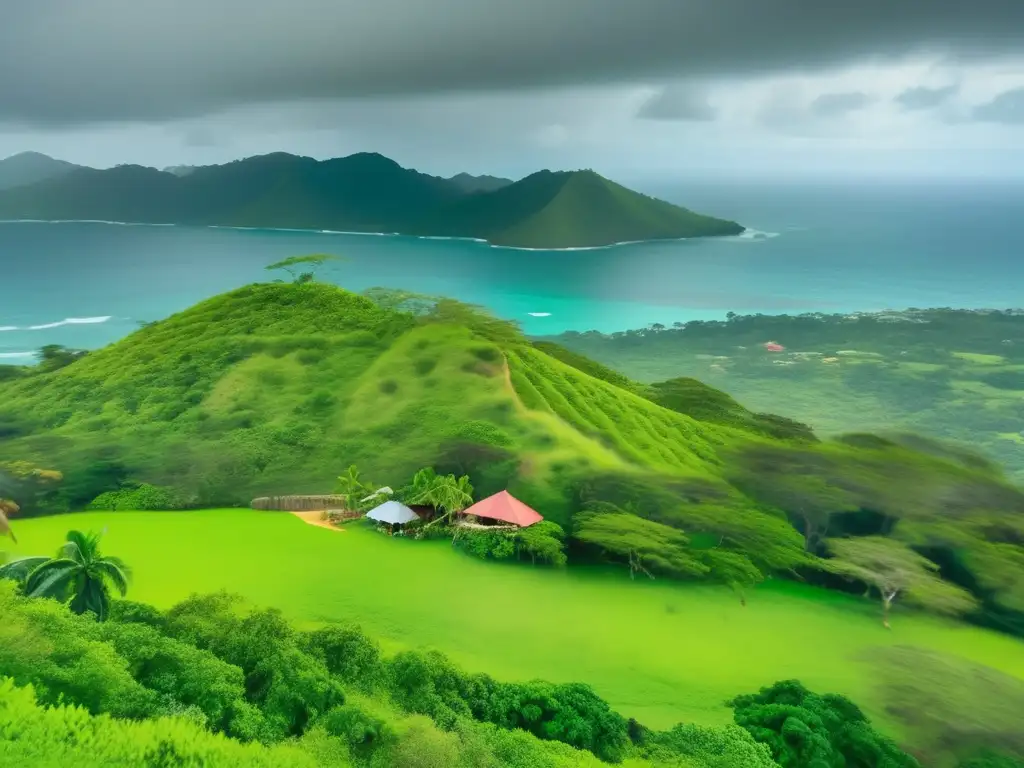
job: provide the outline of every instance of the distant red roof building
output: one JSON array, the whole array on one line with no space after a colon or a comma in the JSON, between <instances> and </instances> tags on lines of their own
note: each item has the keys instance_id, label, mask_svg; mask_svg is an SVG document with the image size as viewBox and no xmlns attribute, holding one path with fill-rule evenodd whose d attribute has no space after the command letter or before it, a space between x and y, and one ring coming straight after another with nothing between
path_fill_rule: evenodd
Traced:
<instances>
[{"instance_id":1,"label":"distant red roof building","mask_svg":"<svg viewBox=\"0 0 1024 768\"><path fill-rule=\"evenodd\" d=\"M496 520L524 527L534 524L543 520L541 515L515 498L506 491L502 491L482 500L465 510L463 514L475 516L479 518Z\"/></svg>"},{"instance_id":2,"label":"distant red roof building","mask_svg":"<svg viewBox=\"0 0 1024 768\"><path fill-rule=\"evenodd\" d=\"M764 344L764 348L768 351L773 352L780 352L785 350L785 347L773 341L771 341Z\"/></svg>"}]
</instances>

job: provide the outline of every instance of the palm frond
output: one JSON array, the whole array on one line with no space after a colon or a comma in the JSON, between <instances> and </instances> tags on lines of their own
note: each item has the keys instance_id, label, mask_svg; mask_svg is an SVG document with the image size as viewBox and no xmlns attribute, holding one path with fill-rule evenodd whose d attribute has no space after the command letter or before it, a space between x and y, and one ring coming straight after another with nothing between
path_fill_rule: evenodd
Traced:
<instances>
[{"instance_id":1,"label":"palm frond","mask_svg":"<svg viewBox=\"0 0 1024 768\"><path fill-rule=\"evenodd\" d=\"M79 564L72 560L60 558L48 560L37 566L30 574L25 583L25 593L33 597L64 597L70 582L80 569Z\"/></svg>"},{"instance_id":2,"label":"palm frond","mask_svg":"<svg viewBox=\"0 0 1024 768\"><path fill-rule=\"evenodd\" d=\"M9 579L24 583L32 572L40 565L50 560L50 558L43 556L32 556L14 559L0 566L0 579Z\"/></svg>"},{"instance_id":3,"label":"palm frond","mask_svg":"<svg viewBox=\"0 0 1024 768\"><path fill-rule=\"evenodd\" d=\"M83 564L97 557L99 552L99 544L102 534L94 532L83 533L74 529L66 534L66 544L62 547L61 556L73 559Z\"/></svg>"},{"instance_id":4,"label":"palm frond","mask_svg":"<svg viewBox=\"0 0 1024 768\"><path fill-rule=\"evenodd\" d=\"M98 560L92 564L92 569L97 576L110 582L122 597L126 595L131 574L130 569L118 558L109 557Z\"/></svg>"}]
</instances>

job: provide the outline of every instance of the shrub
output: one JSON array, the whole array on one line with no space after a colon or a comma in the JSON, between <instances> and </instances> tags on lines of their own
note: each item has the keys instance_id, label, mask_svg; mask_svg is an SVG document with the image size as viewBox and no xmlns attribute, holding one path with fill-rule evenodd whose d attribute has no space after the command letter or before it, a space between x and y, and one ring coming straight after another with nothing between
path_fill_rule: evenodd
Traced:
<instances>
[{"instance_id":1,"label":"shrub","mask_svg":"<svg viewBox=\"0 0 1024 768\"><path fill-rule=\"evenodd\" d=\"M754 739L768 746L774 759L784 768L800 768L807 766L846 768L920 768L917 760L900 750L893 741L875 731L866 717L854 703L842 696L831 694L820 695L810 692L796 680L778 682L753 694L738 697L730 703L734 710L735 722L750 733Z\"/></svg>"},{"instance_id":2,"label":"shrub","mask_svg":"<svg viewBox=\"0 0 1024 768\"><path fill-rule=\"evenodd\" d=\"M127 485L116 491L110 491L100 494L86 508L95 511L162 511L186 509L192 504L175 489L142 483L137 485Z\"/></svg>"},{"instance_id":3,"label":"shrub","mask_svg":"<svg viewBox=\"0 0 1024 768\"><path fill-rule=\"evenodd\" d=\"M297 746L284 744L270 749L257 745L244 745L220 735L211 734L195 724L179 718L163 718L141 722L113 719L106 715L96 716L77 706L44 707L37 703L35 692L31 687L17 688L9 677L0 679L0 764L12 766L73 766L77 768L147 768L194 765L229 765L241 768L315 768L317 762Z\"/></svg>"}]
</instances>

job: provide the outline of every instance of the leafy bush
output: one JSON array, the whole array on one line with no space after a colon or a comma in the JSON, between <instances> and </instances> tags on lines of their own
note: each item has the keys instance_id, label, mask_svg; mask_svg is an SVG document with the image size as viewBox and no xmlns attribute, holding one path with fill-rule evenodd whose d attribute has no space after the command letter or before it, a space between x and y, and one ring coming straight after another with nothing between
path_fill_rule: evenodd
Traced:
<instances>
[{"instance_id":1,"label":"leafy bush","mask_svg":"<svg viewBox=\"0 0 1024 768\"><path fill-rule=\"evenodd\" d=\"M36 701L36 692L30 687L16 687L12 678L0 678L0 764L12 766L73 766L77 768L144 768L195 765L229 765L241 768L315 768L317 760L295 745L283 745L267 748L257 745L244 745L204 730L200 725L176 718L161 718L142 722L114 719L106 715L94 716L85 709L74 705L43 707Z\"/></svg>"},{"instance_id":2,"label":"leafy bush","mask_svg":"<svg viewBox=\"0 0 1024 768\"><path fill-rule=\"evenodd\" d=\"M493 530L459 529L454 542L462 549L473 556L483 559L505 560L514 556L516 552L515 532L503 530Z\"/></svg>"},{"instance_id":3,"label":"leafy bush","mask_svg":"<svg viewBox=\"0 0 1024 768\"><path fill-rule=\"evenodd\" d=\"M529 556L532 562L540 562L555 565L564 565L567 561L564 549L565 532L558 524L545 520L522 529L516 534L515 543L518 552L522 555Z\"/></svg>"},{"instance_id":4,"label":"leafy bush","mask_svg":"<svg viewBox=\"0 0 1024 768\"><path fill-rule=\"evenodd\" d=\"M88 506L89 511L164 511L185 509L192 505L175 489L142 483L137 485L127 485L116 491L108 491L96 497Z\"/></svg>"},{"instance_id":5,"label":"leafy bush","mask_svg":"<svg viewBox=\"0 0 1024 768\"><path fill-rule=\"evenodd\" d=\"M750 733L754 739L768 746L774 759L784 768L803 768L811 766L826 768L920 768L914 758L900 750L893 741L875 731L866 717L858 707L845 697L833 694L818 695L807 690L796 680L778 682L753 694L738 697L729 703L734 709L735 722Z\"/></svg>"},{"instance_id":6,"label":"leafy bush","mask_svg":"<svg viewBox=\"0 0 1024 768\"><path fill-rule=\"evenodd\" d=\"M717 729L688 724L680 724L665 732L650 734L645 738L642 751L650 758L667 761L679 756L693 760L704 768L778 768L768 745L758 742L746 731L736 726Z\"/></svg>"}]
</instances>

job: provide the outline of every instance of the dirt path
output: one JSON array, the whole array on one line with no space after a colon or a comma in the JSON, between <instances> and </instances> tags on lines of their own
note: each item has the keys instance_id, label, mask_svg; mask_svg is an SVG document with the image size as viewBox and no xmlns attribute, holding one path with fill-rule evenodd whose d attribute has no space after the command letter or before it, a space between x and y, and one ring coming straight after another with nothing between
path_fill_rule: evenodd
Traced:
<instances>
[{"instance_id":1,"label":"dirt path","mask_svg":"<svg viewBox=\"0 0 1024 768\"><path fill-rule=\"evenodd\" d=\"M334 531L343 531L344 529L336 526L323 519L323 511L296 511L291 513L306 523L314 526L328 529Z\"/></svg>"}]
</instances>

